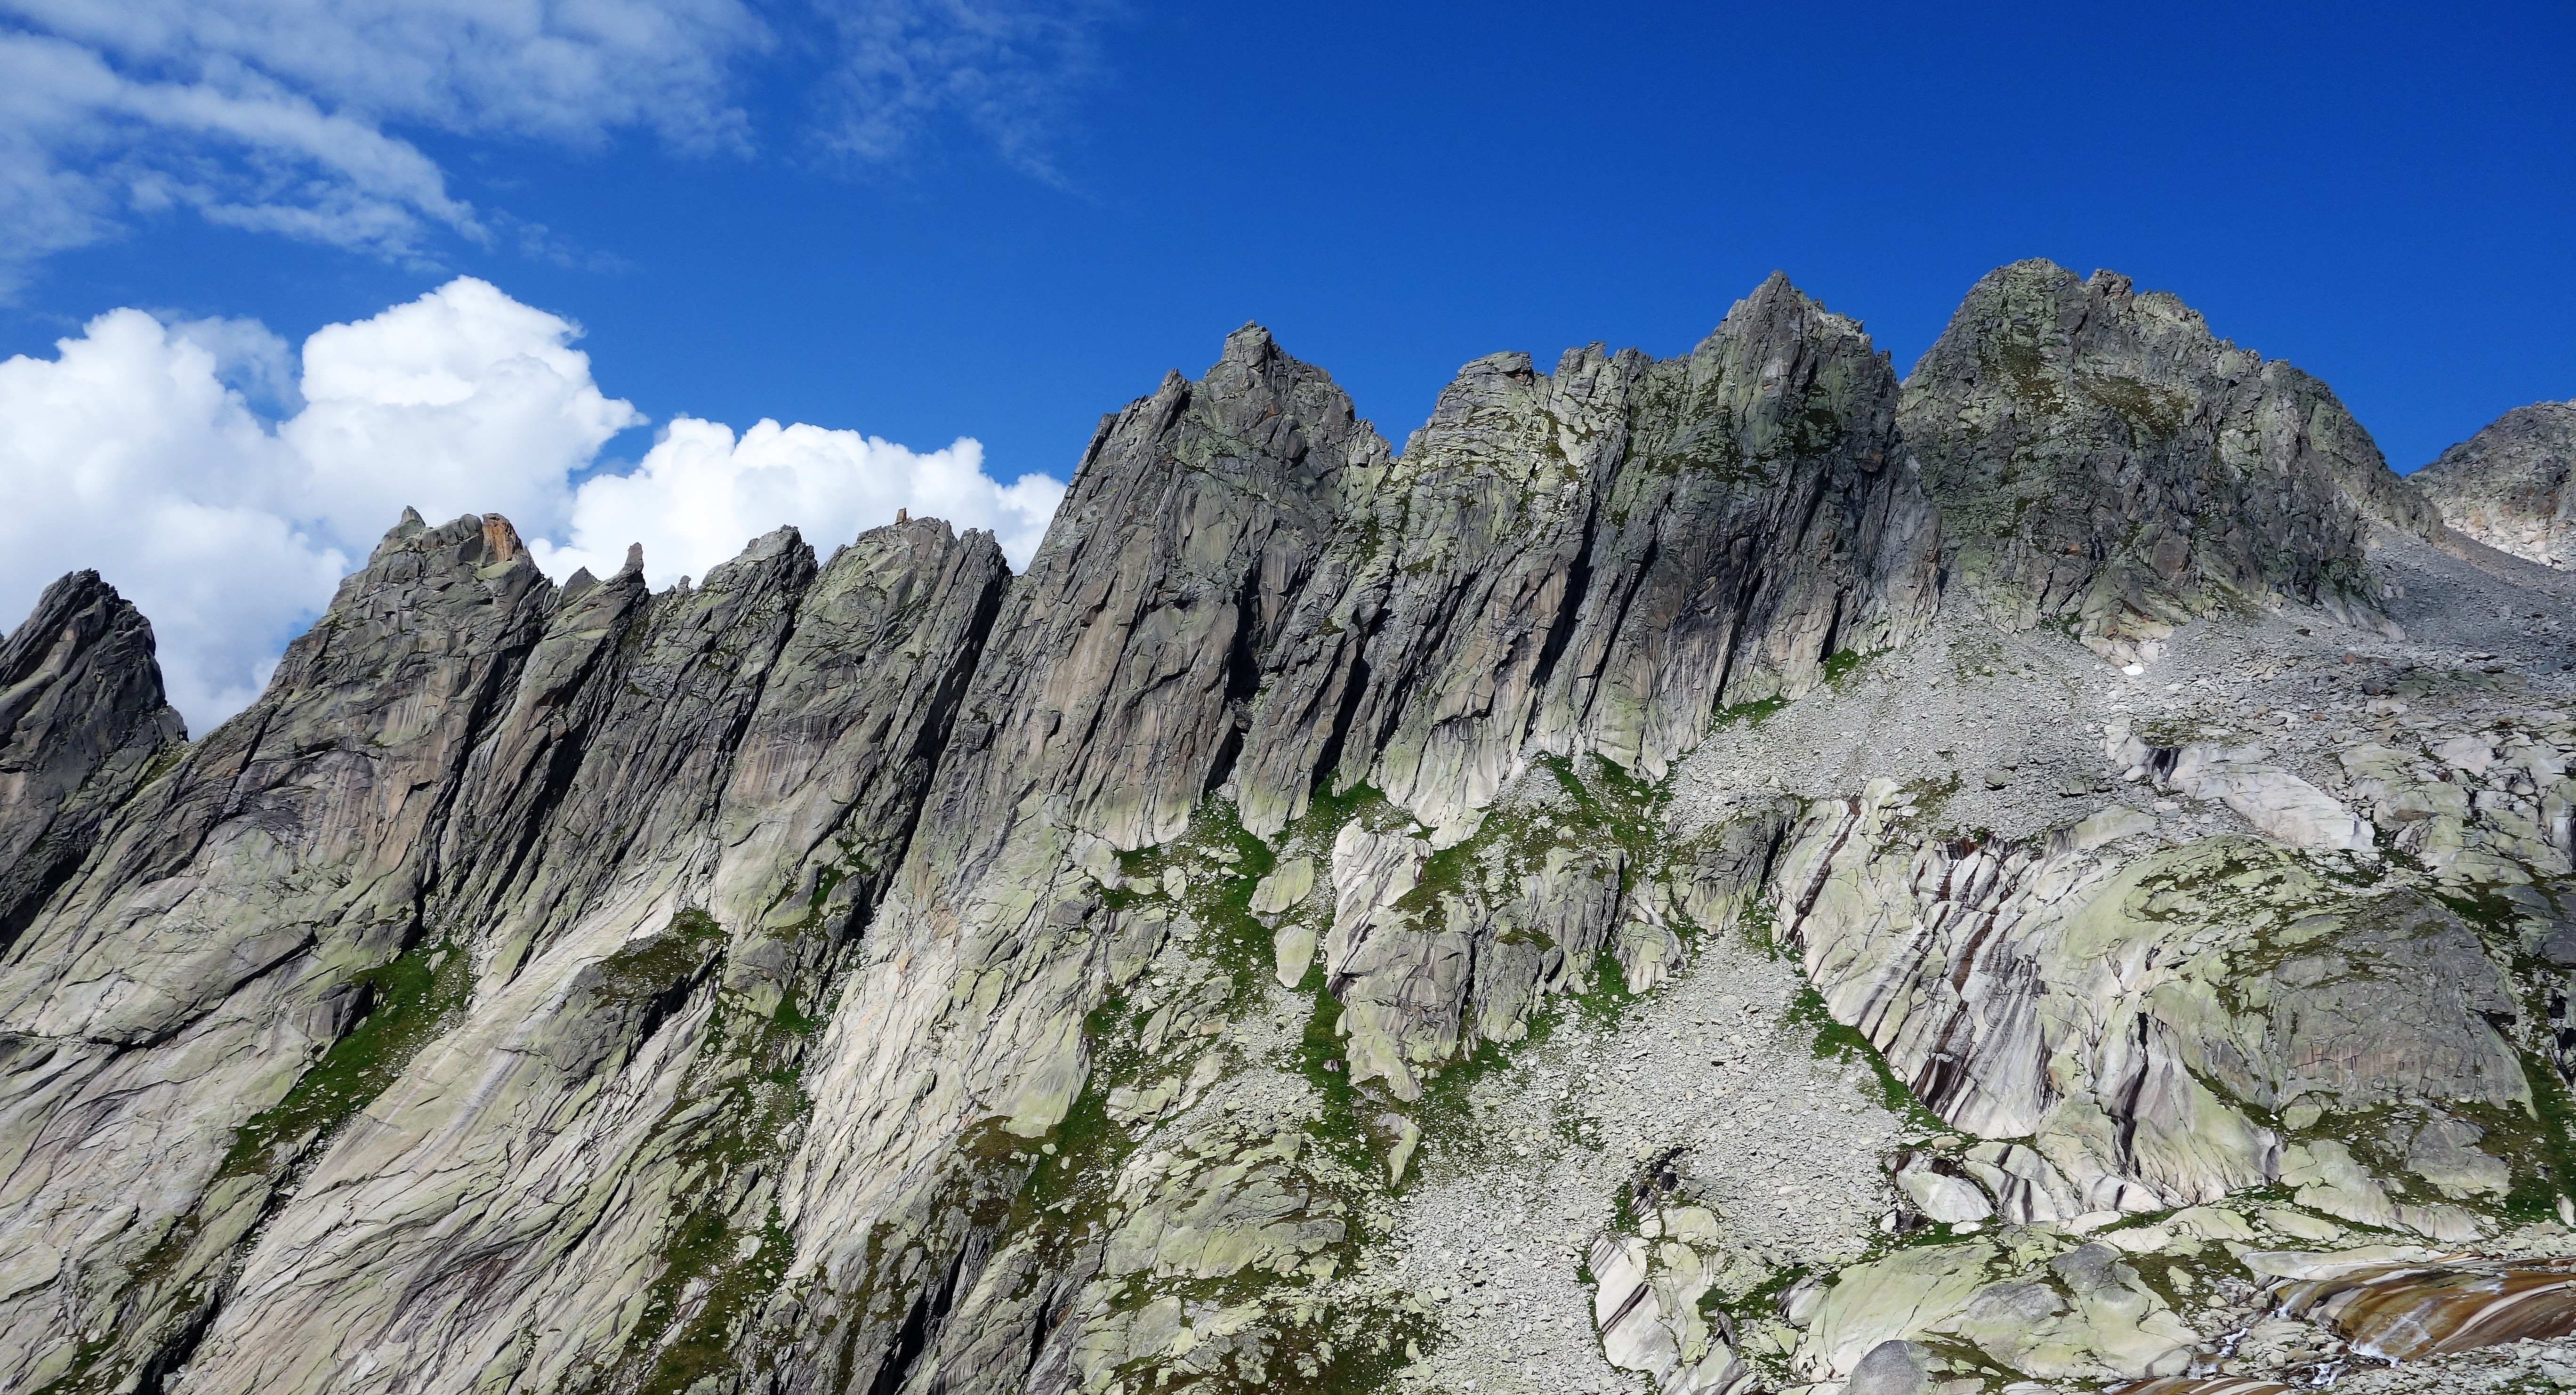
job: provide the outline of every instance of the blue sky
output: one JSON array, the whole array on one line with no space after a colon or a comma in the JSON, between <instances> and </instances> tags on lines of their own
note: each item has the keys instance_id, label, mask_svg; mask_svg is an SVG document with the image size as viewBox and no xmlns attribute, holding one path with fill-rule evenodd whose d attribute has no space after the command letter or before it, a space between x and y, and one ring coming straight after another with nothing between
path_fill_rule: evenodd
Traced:
<instances>
[{"instance_id":1,"label":"blue sky","mask_svg":"<svg viewBox=\"0 0 2576 1395\"><path fill-rule=\"evenodd\" d=\"M1502 348L1553 354L1591 340L1679 353L1775 266L1911 365L1977 275L2024 255L2117 269L2199 307L2220 334L2323 376L2404 470L2520 403L2576 396L2569 248L2576 211L2576 9L2565 5L2403 6L1176 5L1140 0L1038 7L1013 0L616 0L540 5L545 35L506 34L497 1L134 0L132 25L70 0L0 0L24 72L102 71L119 95L67 95L0 145L0 196L18 201L0 351L43 360L105 310L258 321L291 344L325 325L365 321L466 275L577 325L598 391L633 408L570 474L625 470L681 415L744 428L763 418L877 436L925 453L971 437L994 480L1068 472L1099 414L1211 360L1223 333L1251 318L1333 374L1399 445L1459 363ZM263 422L291 411L227 368Z\"/></svg>"}]
</instances>

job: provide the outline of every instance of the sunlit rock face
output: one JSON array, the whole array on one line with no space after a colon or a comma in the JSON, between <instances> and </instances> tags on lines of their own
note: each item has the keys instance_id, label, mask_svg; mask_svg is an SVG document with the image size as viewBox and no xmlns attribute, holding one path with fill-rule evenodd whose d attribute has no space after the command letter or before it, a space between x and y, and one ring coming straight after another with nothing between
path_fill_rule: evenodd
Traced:
<instances>
[{"instance_id":1,"label":"sunlit rock face","mask_svg":"<svg viewBox=\"0 0 2576 1395\"><path fill-rule=\"evenodd\" d=\"M1497 354L1466 365L1398 452L1329 379L1254 326L1099 424L1044 545L1014 577L989 536L910 519L826 548L782 528L692 585L537 574L506 519L402 520L240 717L191 744L161 700L148 625L92 575L60 582L0 655L0 1391L692 1392L1601 1391L1967 1394L2019 1382L2197 1392L2311 1385L2359 1357L2471 1362L2575 1323L2548 1277L2576 1259L2566 1081L2576 1073L2575 654L2549 574L2449 540L2321 384L2222 341L2173 298L2028 262L1989 275L1904 384L1859 328L1774 276L1689 353Z\"/></svg>"},{"instance_id":2,"label":"sunlit rock face","mask_svg":"<svg viewBox=\"0 0 2576 1395\"><path fill-rule=\"evenodd\" d=\"M2576 470L2576 402L2543 402L2511 410L2465 441L2453 446L2408 479L2434 505L2448 529L2498 550L2556 569L2576 564L2576 490L2569 487Z\"/></svg>"}]
</instances>

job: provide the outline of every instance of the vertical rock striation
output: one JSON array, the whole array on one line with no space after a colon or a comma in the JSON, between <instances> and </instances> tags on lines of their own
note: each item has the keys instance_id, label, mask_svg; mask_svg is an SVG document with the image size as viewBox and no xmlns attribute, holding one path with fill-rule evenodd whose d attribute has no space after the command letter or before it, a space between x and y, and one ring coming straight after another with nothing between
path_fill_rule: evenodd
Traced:
<instances>
[{"instance_id":1,"label":"vertical rock striation","mask_svg":"<svg viewBox=\"0 0 2576 1395\"><path fill-rule=\"evenodd\" d=\"M1087 1017L1118 986L1122 920L1107 911L1118 855L1177 838L1211 796L1230 801L1250 834L1281 836L1329 792L1374 791L1436 845L1471 837L1502 788L1541 756L1596 755L1656 776L1696 741L1720 706L1813 686L1831 655L1899 642L1930 616L1935 526L1896 441L1894 377L1860 331L1773 277L1685 359L1574 350L1546 377L1517 354L1468 364L1402 457L1393 456L1328 379L1247 327L1199 383L1177 377L1101 427L1030 573L1014 588L914 849L828 1038L790 1213L811 1300L795 1389L939 1379L966 1388L936 1330L955 1294L976 1289L978 1186L991 1184L996 1138L1040 1139L1062 1124L1089 1076ZM1348 1005L1353 1073L1417 1096L1417 1072L1473 1045L1472 1002L1491 1037L1518 1034L1543 967L1492 948L1515 930L1565 932L1545 878L1579 881L1561 856L1531 881L1529 915L1474 910L1447 928L1383 909L1370 928L1336 927L1325 948L1330 991ZM1555 957L1548 988L1586 981L1609 925L1606 906Z\"/></svg>"},{"instance_id":2,"label":"vertical rock striation","mask_svg":"<svg viewBox=\"0 0 2576 1395\"><path fill-rule=\"evenodd\" d=\"M149 775L156 759L185 740L184 724L164 699L150 624L94 571L68 574L47 588L29 617L0 648L0 955L86 855L102 824Z\"/></svg>"},{"instance_id":3,"label":"vertical rock striation","mask_svg":"<svg viewBox=\"0 0 2576 1395\"><path fill-rule=\"evenodd\" d=\"M1241 800L1246 827L1268 834L1303 812L1308 789L1368 783L1433 829L1466 827L1533 754L1599 755L1654 780L1698 740L1719 707L1800 691L1819 680L1825 658L1897 643L1927 621L1935 601L1931 563L1938 530L1896 437L1894 378L1855 323L1825 311L1775 274L1688 356L1659 362L1634 351L1570 350L1545 377L1521 354L1467 364L1399 460L1367 477L1333 564L1334 585L1311 588L1261 691L1245 753Z\"/></svg>"},{"instance_id":4,"label":"vertical rock striation","mask_svg":"<svg viewBox=\"0 0 2576 1395\"><path fill-rule=\"evenodd\" d=\"M6 961L11 1228L27 1241L0 1314L12 1326L10 1388L112 1386L186 1362L195 1388L377 1388L399 1376L438 1388L528 1364L548 1377L637 1379L724 1337L710 1294L771 1224L762 1158L785 1152L800 1111L793 1070L845 946L903 848L1008 576L991 538L924 521L871 532L822 568L791 530L767 536L696 589L649 596L637 557L615 578L545 584L503 519L397 527L282 664L268 693L136 798ZM726 1240L715 1254L682 1253L692 1226ZM540 1317L560 1340L520 1340Z\"/></svg>"},{"instance_id":5,"label":"vertical rock striation","mask_svg":"<svg viewBox=\"0 0 2576 1395\"><path fill-rule=\"evenodd\" d=\"M475 753L454 894L441 900L439 927L458 943L487 945L473 1006L345 1131L261 1236L192 1366L191 1389L475 1390L496 1382L664 1387L729 1345L786 1258L772 1210L776 1171L802 1120L795 1077L844 947L861 927L884 869L899 860L1006 575L992 538L924 520L869 532L821 569L792 529L770 534L692 589L645 597L638 567L566 594L507 707Z\"/></svg>"},{"instance_id":6,"label":"vertical rock striation","mask_svg":"<svg viewBox=\"0 0 2576 1395\"><path fill-rule=\"evenodd\" d=\"M148 1367L210 1312L228 1247L259 1221L283 1176L314 1139L244 1130L287 1099L311 1063L368 1011L383 970L420 939L437 842L455 804L471 742L538 636L551 591L497 515L427 528L414 515L386 537L309 632L289 646L265 694L120 808L86 861L19 936L0 968L0 1218L17 1261L0 1313L0 1382L18 1390L89 1372Z\"/></svg>"}]
</instances>

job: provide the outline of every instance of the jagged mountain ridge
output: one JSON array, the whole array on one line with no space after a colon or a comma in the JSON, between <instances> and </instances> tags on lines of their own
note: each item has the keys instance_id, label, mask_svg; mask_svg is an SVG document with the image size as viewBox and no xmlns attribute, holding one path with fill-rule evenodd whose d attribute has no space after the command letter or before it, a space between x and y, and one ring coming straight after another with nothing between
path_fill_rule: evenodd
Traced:
<instances>
[{"instance_id":1,"label":"jagged mountain ridge","mask_svg":"<svg viewBox=\"0 0 2576 1395\"><path fill-rule=\"evenodd\" d=\"M1400 1179L1446 1071L1545 1024L1606 953L1626 993L1686 969L1692 928L1759 920L1793 830L1777 812L1676 849L1647 834L1648 795L1720 716L1761 713L1930 632L1959 559L1955 594L2025 623L2055 614L2121 657L2249 594L2382 625L2368 529L2421 527L2420 510L2319 386L2172 324L2149 353L2072 338L2048 372L2189 402L2180 433L2122 451L2046 422L2012 449L2109 480L2071 546L1974 521L1992 451L1973 382L1943 374L2063 325L2068 299L2135 318L2125 285L2022 264L1993 275L1904 387L1858 331L1773 278L1683 359L1575 350L1545 377L1517 354L1471 363L1397 457L1325 378L1247 328L1212 368L1106 418L1028 575L1010 580L988 538L921 522L870 532L822 568L791 533L765 538L694 591L647 595L639 571L547 586L497 518L398 527L255 704L145 789L0 967L15 1055L9 1233L28 1238L0 1306L21 1357L8 1386L233 1388L1104 1389L1161 1368L1220 1383L1347 1381L1433 1339L1417 1299L1366 1279L1386 1239L1384 1166ZM204 915L140 978L98 948L254 893L285 928ZM2102 520L2220 516L2237 523L2172 557ZM1750 1368L1701 1334L1675 1344L1663 1380L1735 1382ZM1299 1046L1279 1007L1302 990L1338 1056ZM1944 430L1944 468L1916 477L1914 419ZM136 1090L197 1052L232 1073ZM1232 1317L1182 1345L1210 1283ZM101 1136L123 1163L55 1163Z\"/></svg>"},{"instance_id":2,"label":"jagged mountain ridge","mask_svg":"<svg viewBox=\"0 0 2576 1395\"><path fill-rule=\"evenodd\" d=\"M0 653L0 726L8 730L6 768L0 768L0 900L0 954L7 948L56 888L76 871L102 823L150 773L152 759L185 737L184 724L164 699L149 623L93 571L68 575L49 587Z\"/></svg>"}]
</instances>

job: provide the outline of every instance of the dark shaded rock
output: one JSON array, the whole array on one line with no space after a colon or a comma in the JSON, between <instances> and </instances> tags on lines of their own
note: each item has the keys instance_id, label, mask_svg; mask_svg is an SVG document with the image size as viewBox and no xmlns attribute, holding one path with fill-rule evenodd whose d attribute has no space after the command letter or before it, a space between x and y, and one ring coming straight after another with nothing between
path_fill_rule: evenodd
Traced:
<instances>
[{"instance_id":1,"label":"dark shaded rock","mask_svg":"<svg viewBox=\"0 0 2576 1395\"><path fill-rule=\"evenodd\" d=\"M2424 534L2436 523L2429 507L2387 468L2376 447L2322 382L2212 336L2201 317L2166 292L2135 293L2128 279L2105 271L2084 279L2039 259L2002 268L1980 280L1906 382L1903 426L1955 552L1954 565L2020 624L2073 616L2088 641L2108 654L2135 655L2184 619L2241 598L2311 604L2365 624L2381 624L2377 592L2360 559L2372 527Z\"/></svg>"},{"instance_id":2,"label":"dark shaded rock","mask_svg":"<svg viewBox=\"0 0 2576 1395\"><path fill-rule=\"evenodd\" d=\"M2274 968L2266 1088L2249 1094L2260 1101L2285 1103L2309 1092L2335 1099L2348 1111L2406 1099L2441 1099L2500 1105L2527 1103L2530 1093L2517 1052L2499 1029L2519 1013L2511 983L2486 953L2474 931L2447 908L2415 892L2400 892L2373 904L2335 938Z\"/></svg>"},{"instance_id":3,"label":"dark shaded rock","mask_svg":"<svg viewBox=\"0 0 2576 1395\"><path fill-rule=\"evenodd\" d=\"M0 956L40 910L45 899L77 870L107 818L133 793L160 757L186 741L184 723L165 700L149 623L94 571L68 574L48 587L29 616L0 648Z\"/></svg>"},{"instance_id":4,"label":"dark shaded rock","mask_svg":"<svg viewBox=\"0 0 2576 1395\"><path fill-rule=\"evenodd\" d=\"M1845 1395L1920 1395L1929 1388L1929 1352L1917 1344L1902 1340L1888 1340L1870 1349L1855 1366L1843 1389Z\"/></svg>"}]
</instances>

